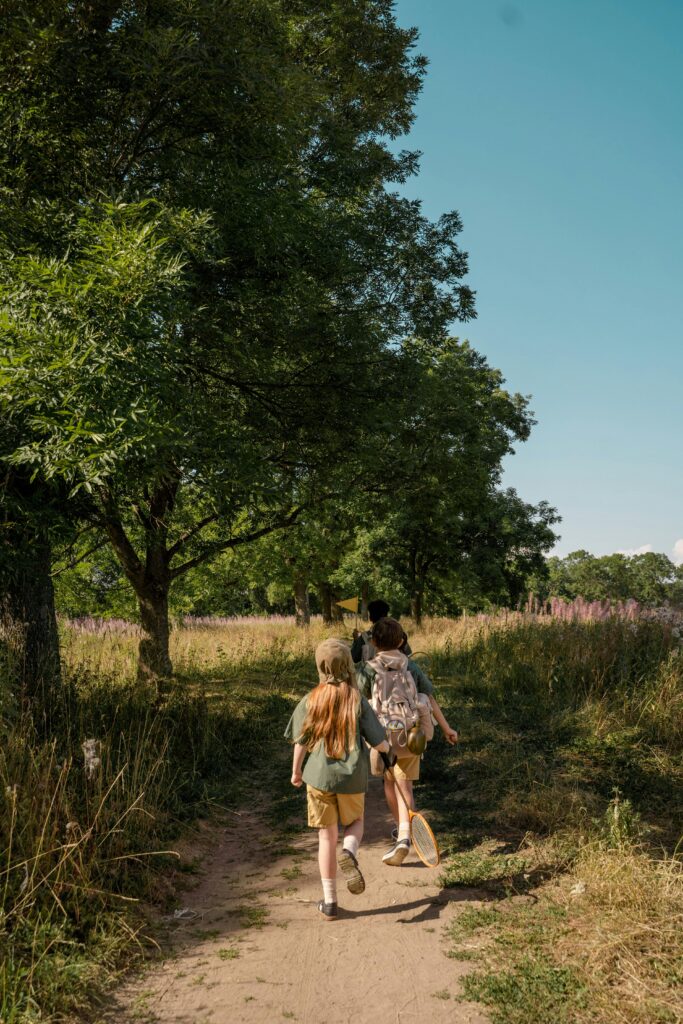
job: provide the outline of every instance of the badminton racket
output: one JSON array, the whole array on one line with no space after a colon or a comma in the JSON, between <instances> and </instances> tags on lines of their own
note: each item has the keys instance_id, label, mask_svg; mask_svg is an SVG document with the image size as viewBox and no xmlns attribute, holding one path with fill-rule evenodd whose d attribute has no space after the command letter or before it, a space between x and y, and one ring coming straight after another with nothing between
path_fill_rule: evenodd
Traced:
<instances>
[{"instance_id":1,"label":"badminton racket","mask_svg":"<svg viewBox=\"0 0 683 1024\"><path fill-rule=\"evenodd\" d=\"M387 771L395 782L395 788L404 806L408 812L410 825L410 836L411 842L419 858L427 867L434 868L440 863L440 853L437 840L432 829L424 816L420 813L412 810L408 805L395 777L393 767L386 753L382 752L381 756Z\"/></svg>"}]
</instances>

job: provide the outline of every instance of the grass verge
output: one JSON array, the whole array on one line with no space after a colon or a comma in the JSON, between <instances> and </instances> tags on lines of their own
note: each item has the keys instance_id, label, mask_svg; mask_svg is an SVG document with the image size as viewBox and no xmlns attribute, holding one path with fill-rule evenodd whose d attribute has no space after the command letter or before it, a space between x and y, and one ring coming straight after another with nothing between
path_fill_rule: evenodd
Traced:
<instances>
[{"instance_id":1,"label":"grass verge","mask_svg":"<svg viewBox=\"0 0 683 1024\"><path fill-rule=\"evenodd\" d=\"M464 743L455 759L438 741L428 755L424 782L436 822L449 850L441 879L445 886L479 889L481 907L460 909L446 937L448 955L473 964L464 981L464 997L487 1005L493 1024L672 1024L683 1020L683 868L680 857L683 822L683 759L680 711L683 699L683 659L665 632L650 624L607 622L596 624L557 623L535 628L526 625L473 637L460 647L442 645L431 658L437 687L450 720L462 729Z\"/></svg>"},{"instance_id":2,"label":"grass verge","mask_svg":"<svg viewBox=\"0 0 683 1024\"><path fill-rule=\"evenodd\" d=\"M173 843L194 818L210 814L213 807L237 805L243 779L281 747L281 734L296 697L253 665L241 678L221 682L214 670L210 678L187 679L161 702L146 688L84 673L71 678L64 688L60 735L41 740L28 716L0 717L0 1021L4 1024L25 1024L70 1019L89 1006L136 949L142 952L148 944L144 903L173 906L178 883L193 864L180 862ZM298 685L291 676L287 687Z\"/></svg>"}]
</instances>

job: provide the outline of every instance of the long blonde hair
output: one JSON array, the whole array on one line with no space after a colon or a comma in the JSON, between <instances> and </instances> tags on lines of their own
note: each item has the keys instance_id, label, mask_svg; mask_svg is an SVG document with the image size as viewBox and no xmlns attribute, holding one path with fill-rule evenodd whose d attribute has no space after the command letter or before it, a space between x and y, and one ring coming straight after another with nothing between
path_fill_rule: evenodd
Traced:
<instances>
[{"instance_id":1,"label":"long blonde hair","mask_svg":"<svg viewBox=\"0 0 683 1024\"><path fill-rule=\"evenodd\" d=\"M322 740L327 757L340 760L355 747L358 712L360 698L349 648L339 640L329 639L320 644L316 650L316 661L320 682L312 691L308 699L306 716L303 724L301 741L311 752Z\"/></svg>"}]
</instances>

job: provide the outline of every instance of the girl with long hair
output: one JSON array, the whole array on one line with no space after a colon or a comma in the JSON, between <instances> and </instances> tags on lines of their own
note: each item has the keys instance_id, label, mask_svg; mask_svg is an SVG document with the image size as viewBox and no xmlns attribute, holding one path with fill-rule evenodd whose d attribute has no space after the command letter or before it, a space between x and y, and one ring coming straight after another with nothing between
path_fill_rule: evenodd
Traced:
<instances>
[{"instance_id":1,"label":"girl with long hair","mask_svg":"<svg viewBox=\"0 0 683 1024\"><path fill-rule=\"evenodd\" d=\"M351 894L361 894L366 886L358 864L358 852L363 833L365 793L367 789L369 757L365 741L377 750L389 752L385 731L367 701L358 690L354 667L349 648L341 640L327 639L316 648L316 662L319 679L318 685L298 703L284 735L294 743L291 783L296 787L307 785L308 825L318 830L319 848L318 857L323 893L318 909L325 919L331 920L337 917L337 848L339 824L344 828L343 845L338 860Z\"/></svg>"}]
</instances>

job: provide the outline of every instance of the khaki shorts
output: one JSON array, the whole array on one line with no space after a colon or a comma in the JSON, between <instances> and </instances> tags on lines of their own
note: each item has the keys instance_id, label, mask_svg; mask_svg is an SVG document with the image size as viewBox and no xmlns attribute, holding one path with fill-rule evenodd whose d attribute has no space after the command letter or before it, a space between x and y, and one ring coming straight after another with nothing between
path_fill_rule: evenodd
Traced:
<instances>
[{"instance_id":1,"label":"khaki shorts","mask_svg":"<svg viewBox=\"0 0 683 1024\"><path fill-rule=\"evenodd\" d=\"M414 781L419 779L420 773L420 765L421 755L409 755L399 758L395 764L393 769L396 778ZM384 764L379 753L373 749L370 753L371 755L371 774L376 777L383 776L385 771Z\"/></svg>"},{"instance_id":2,"label":"khaki shorts","mask_svg":"<svg viewBox=\"0 0 683 1024\"><path fill-rule=\"evenodd\" d=\"M420 765L421 755L407 755L409 756L399 758L393 768L395 778L412 781L418 780L420 776Z\"/></svg>"},{"instance_id":3,"label":"khaki shorts","mask_svg":"<svg viewBox=\"0 0 683 1024\"><path fill-rule=\"evenodd\" d=\"M347 794L322 791L307 785L308 825L313 828L325 828L340 823L346 827L364 815L365 793Z\"/></svg>"}]
</instances>

